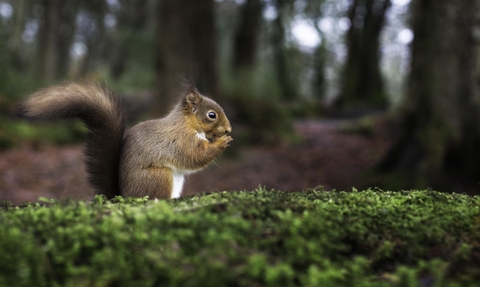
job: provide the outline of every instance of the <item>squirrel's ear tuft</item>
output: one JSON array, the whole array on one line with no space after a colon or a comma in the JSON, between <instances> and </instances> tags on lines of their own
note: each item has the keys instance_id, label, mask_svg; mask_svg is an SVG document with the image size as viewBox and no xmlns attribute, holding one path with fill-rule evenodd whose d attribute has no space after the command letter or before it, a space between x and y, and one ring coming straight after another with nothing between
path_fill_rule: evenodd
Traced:
<instances>
[{"instance_id":1,"label":"squirrel's ear tuft","mask_svg":"<svg viewBox=\"0 0 480 287\"><path fill-rule=\"evenodd\" d=\"M196 91L198 92L197 88L195 86L191 80L187 77L186 76L182 76L182 80L181 83L184 90L187 93L191 91Z\"/></svg>"},{"instance_id":2,"label":"squirrel's ear tuft","mask_svg":"<svg viewBox=\"0 0 480 287\"><path fill-rule=\"evenodd\" d=\"M192 82L185 76L183 76L182 85L184 89L185 98L184 99L184 108L190 112L194 114L198 111L198 108L202 100L202 96Z\"/></svg>"},{"instance_id":3,"label":"squirrel's ear tuft","mask_svg":"<svg viewBox=\"0 0 480 287\"><path fill-rule=\"evenodd\" d=\"M195 115L198 110L198 108L202 100L202 96L196 90L194 91L190 91L186 94L184 104L185 102L185 108Z\"/></svg>"}]
</instances>

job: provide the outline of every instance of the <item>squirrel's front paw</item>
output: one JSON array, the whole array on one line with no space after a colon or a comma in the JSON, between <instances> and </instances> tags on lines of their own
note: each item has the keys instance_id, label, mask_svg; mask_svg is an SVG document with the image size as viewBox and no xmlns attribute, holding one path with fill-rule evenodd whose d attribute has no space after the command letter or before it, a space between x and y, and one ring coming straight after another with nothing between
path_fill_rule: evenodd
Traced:
<instances>
[{"instance_id":1,"label":"squirrel's front paw","mask_svg":"<svg viewBox=\"0 0 480 287\"><path fill-rule=\"evenodd\" d=\"M224 135L220 137L214 142L217 144L221 147L224 148L228 147L230 142L234 140L233 139L231 136L227 135Z\"/></svg>"}]
</instances>

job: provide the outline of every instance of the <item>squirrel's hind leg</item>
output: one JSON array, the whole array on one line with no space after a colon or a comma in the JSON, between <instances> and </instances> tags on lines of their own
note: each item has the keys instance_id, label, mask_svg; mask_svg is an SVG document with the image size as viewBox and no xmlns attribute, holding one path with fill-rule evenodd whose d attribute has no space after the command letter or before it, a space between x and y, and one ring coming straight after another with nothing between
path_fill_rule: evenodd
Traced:
<instances>
[{"instance_id":1,"label":"squirrel's hind leg","mask_svg":"<svg viewBox=\"0 0 480 287\"><path fill-rule=\"evenodd\" d=\"M149 199L168 199L172 198L172 192L174 185L174 177L171 169L166 167L152 167L138 170L130 175L127 180L124 180L124 188L122 194L125 197L138 197L149 196Z\"/></svg>"}]
</instances>

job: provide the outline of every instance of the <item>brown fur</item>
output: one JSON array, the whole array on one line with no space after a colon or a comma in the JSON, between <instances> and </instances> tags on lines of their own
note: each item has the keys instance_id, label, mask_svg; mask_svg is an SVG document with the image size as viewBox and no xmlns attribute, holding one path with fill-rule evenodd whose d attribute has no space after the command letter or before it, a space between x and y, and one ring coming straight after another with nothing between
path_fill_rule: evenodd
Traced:
<instances>
[{"instance_id":1,"label":"brown fur","mask_svg":"<svg viewBox=\"0 0 480 287\"><path fill-rule=\"evenodd\" d=\"M73 117L79 117L86 123L90 131L86 146L86 161L91 183L97 192L110 198L118 194L127 197L138 197L147 196L154 198L166 199L179 194L172 194L173 190L179 191L183 182L183 176L203 168L213 161L228 145L232 139L229 135L231 126L221 107L212 100L201 95L191 82L187 82L185 93L179 102L166 117L137 124L124 135L125 117L118 97L105 89L89 82L84 82L80 84L70 83L41 90L30 97L23 105L26 115L41 118L49 119ZM215 112L216 118L212 119L208 116L209 112Z\"/></svg>"}]
</instances>

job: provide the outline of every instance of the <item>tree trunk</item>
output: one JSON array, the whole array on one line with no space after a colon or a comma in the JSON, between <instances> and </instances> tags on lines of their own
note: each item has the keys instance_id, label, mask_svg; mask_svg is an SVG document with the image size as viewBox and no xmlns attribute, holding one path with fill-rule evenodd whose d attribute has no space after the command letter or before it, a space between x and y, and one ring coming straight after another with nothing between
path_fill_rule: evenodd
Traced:
<instances>
[{"instance_id":1,"label":"tree trunk","mask_svg":"<svg viewBox=\"0 0 480 287\"><path fill-rule=\"evenodd\" d=\"M321 44L316 48L313 57L313 71L312 86L312 90L314 98L320 101L324 99L326 94L327 86L327 79L325 74L326 60L328 56L328 51L324 39Z\"/></svg>"},{"instance_id":2,"label":"tree trunk","mask_svg":"<svg viewBox=\"0 0 480 287\"><path fill-rule=\"evenodd\" d=\"M284 100L291 101L296 98L296 87L293 75L292 68L287 55L287 48L285 44L286 38L286 33L284 25L285 17L285 13L288 8L294 2L291 0L276 0L275 4L277 12L277 17L274 19L273 24L272 40L275 66L275 70L277 75L278 85L279 83L282 93L282 97Z\"/></svg>"},{"instance_id":3,"label":"tree trunk","mask_svg":"<svg viewBox=\"0 0 480 287\"><path fill-rule=\"evenodd\" d=\"M56 66L55 70L56 74L56 78L65 78L69 72L70 64L70 49L74 38L75 32L75 21L78 11L78 3L75 1L61 1L59 13L60 13L59 18L60 23L58 31L58 36L57 48L58 52L56 56Z\"/></svg>"},{"instance_id":4,"label":"tree trunk","mask_svg":"<svg viewBox=\"0 0 480 287\"><path fill-rule=\"evenodd\" d=\"M451 1L447 0L414 0L412 4L413 14L413 29L415 37L412 44L411 71L409 77L408 91L403 108L403 117L400 136L391 149L379 164L378 169L384 176L379 180L387 183L387 187L392 186L390 179L395 178L397 183L392 188L424 188L428 186L437 189L463 189L475 186L477 190L480 177L480 154L477 150L480 146L480 100L478 92L478 76L477 72L478 48L475 31L478 31L478 20L476 14L480 6L480 0Z\"/></svg>"},{"instance_id":5,"label":"tree trunk","mask_svg":"<svg viewBox=\"0 0 480 287\"><path fill-rule=\"evenodd\" d=\"M382 76L380 70L379 39L381 31L384 25L386 12L391 4L390 0L354 0L349 9L348 16L351 22L351 25L347 33L347 57L344 67L341 92L336 100L336 107L341 108L345 106L378 106L382 107L386 105L387 99L383 86Z\"/></svg>"},{"instance_id":6,"label":"tree trunk","mask_svg":"<svg viewBox=\"0 0 480 287\"><path fill-rule=\"evenodd\" d=\"M241 19L235 35L234 44L234 69L241 70L250 68L254 65L257 50L258 34L259 33L262 19L262 13L263 5L260 0L248 0L243 5L241 11Z\"/></svg>"},{"instance_id":7,"label":"tree trunk","mask_svg":"<svg viewBox=\"0 0 480 287\"><path fill-rule=\"evenodd\" d=\"M25 28L26 18L27 20L26 14L27 8L29 8L26 4L26 0L17 0L13 7L14 11L13 18L13 24L12 33L10 37L9 44L9 53L11 58L12 66L16 72L24 72L26 69L26 65L27 65L23 49L23 44L22 35Z\"/></svg>"},{"instance_id":8,"label":"tree trunk","mask_svg":"<svg viewBox=\"0 0 480 287\"><path fill-rule=\"evenodd\" d=\"M132 61L132 57L139 56L137 51L132 51L131 44L136 42L138 37L147 30L147 25L149 18L148 8L149 9L149 0L138 0L134 1L124 0L120 2L123 8L116 13L116 24L117 28L114 36L116 47L108 56L110 59L110 71L113 78L118 79L122 76L127 69L128 64Z\"/></svg>"},{"instance_id":9,"label":"tree trunk","mask_svg":"<svg viewBox=\"0 0 480 287\"><path fill-rule=\"evenodd\" d=\"M51 81L55 78L57 63L57 55L58 33L60 9L61 0L44 0L44 7L43 24L40 29L40 38L39 45L40 43L39 56L39 74L43 80Z\"/></svg>"},{"instance_id":10,"label":"tree trunk","mask_svg":"<svg viewBox=\"0 0 480 287\"><path fill-rule=\"evenodd\" d=\"M214 0L198 0L194 1L182 0L162 1L158 4L159 9L157 41L156 71L157 77L157 101L155 113L159 115L163 114L169 110L178 97L181 75L188 76L201 92L214 98L218 97L216 56L216 38L214 22Z\"/></svg>"},{"instance_id":11,"label":"tree trunk","mask_svg":"<svg viewBox=\"0 0 480 287\"><path fill-rule=\"evenodd\" d=\"M107 10L107 2L100 0L91 1L83 3L84 13L85 18L77 28L79 32L78 34L82 35L84 39L84 43L87 48L87 50L80 68L80 74L82 77L87 75L91 71L96 69L99 65L101 61L113 48L106 46L107 40L105 37L105 31L106 29L104 20Z\"/></svg>"},{"instance_id":12,"label":"tree trunk","mask_svg":"<svg viewBox=\"0 0 480 287\"><path fill-rule=\"evenodd\" d=\"M41 29L39 35L39 66L40 78L46 81L51 81L60 78L65 78L69 69L70 63L70 49L75 33L75 22L78 11L79 5L76 1L44 0L44 12Z\"/></svg>"}]
</instances>

